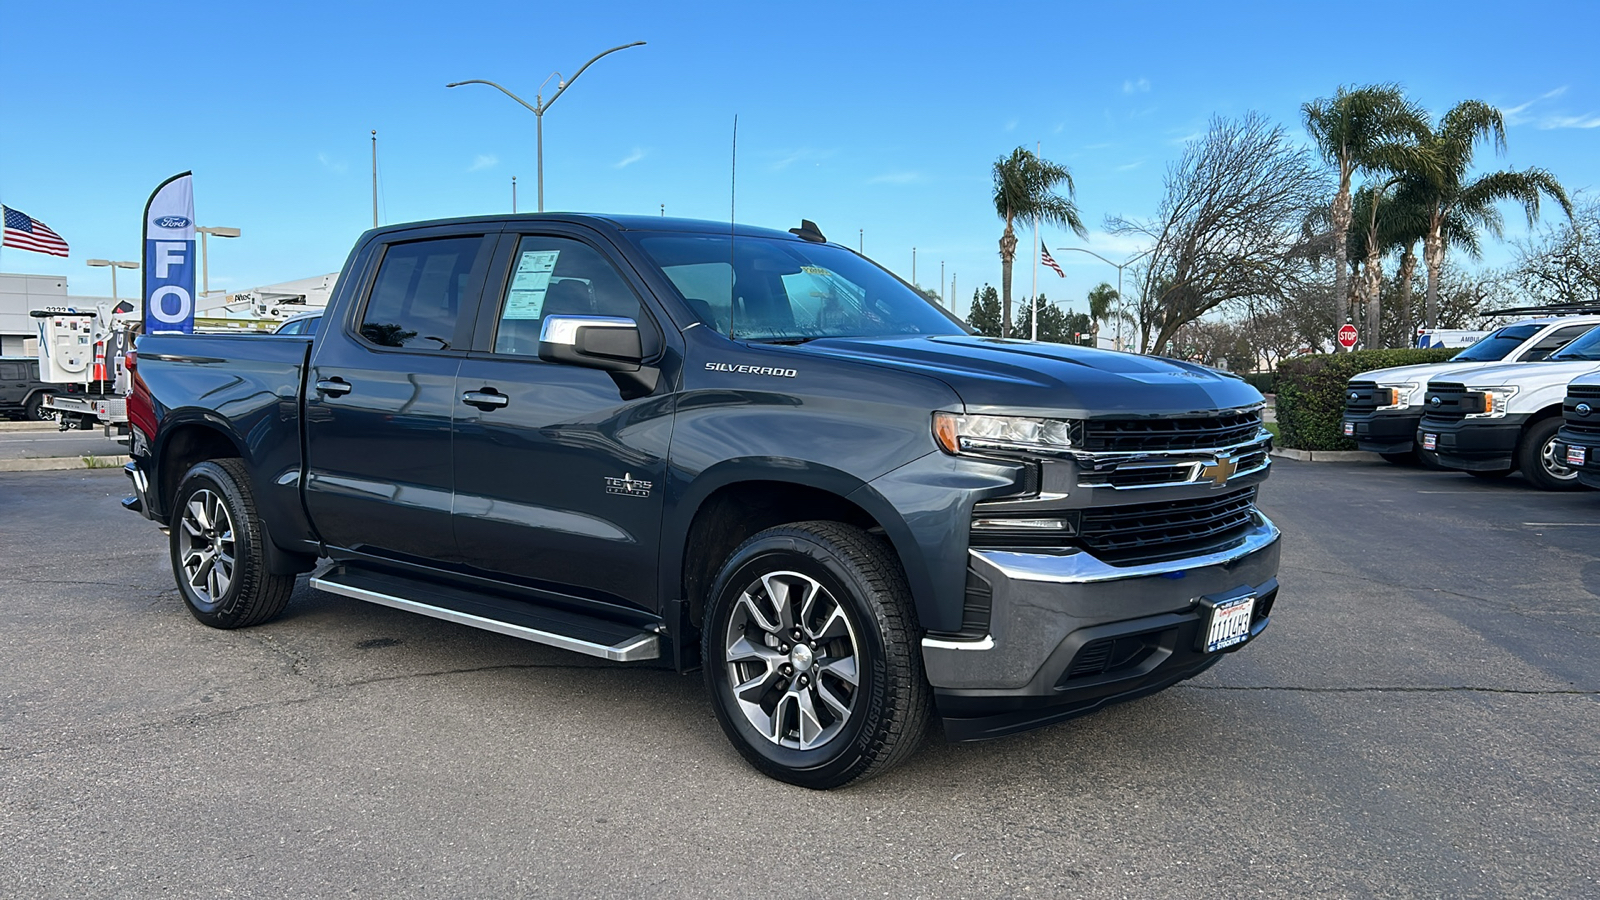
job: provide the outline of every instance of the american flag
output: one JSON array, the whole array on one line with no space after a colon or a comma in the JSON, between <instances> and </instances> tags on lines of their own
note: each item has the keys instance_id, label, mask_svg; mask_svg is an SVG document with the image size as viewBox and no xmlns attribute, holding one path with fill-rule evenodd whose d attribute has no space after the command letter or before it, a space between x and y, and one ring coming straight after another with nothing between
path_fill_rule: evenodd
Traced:
<instances>
[{"instance_id":1,"label":"american flag","mask_svg":"<svg viewBox=\"0 0 1600 900\"><path fill-rule=\"evenodd\" d=\"M63 257L69 256L67 242L46 225L17 210L0 205L0 211L3 215L3 241L0 246L9 247Z\"/></svg>"},{"instance_id":2,"label":"american flag","mask_svg":"<svg viewBox=\"0 0 1600 900\"><path fill-rule=\"evenodd\" d=\"M1041 248L1042 254L1041 261L1047 266L1056 272L1060 276L1064 278L1064 272L1058 263L1052 257L1042 241L1041 242Z\"/></svg>"}]
</instances>

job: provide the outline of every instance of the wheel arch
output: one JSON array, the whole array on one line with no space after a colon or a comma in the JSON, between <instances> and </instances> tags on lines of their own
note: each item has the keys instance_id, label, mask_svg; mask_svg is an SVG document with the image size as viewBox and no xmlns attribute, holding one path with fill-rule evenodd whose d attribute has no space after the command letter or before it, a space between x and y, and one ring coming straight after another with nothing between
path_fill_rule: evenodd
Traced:
<instances>
[{"instance_id":1,"label":"wheel arch","mask_svg":"<svg viewBox=\"0 0 1600 900\"><path fill-rule=\"evenodd\" d=\"M841 521L885 537L906 577L919 610L931 596L931 581L911 531L890 503L869 485L854 476L831 467L794 460L768 458L760 460L728 460L702 473L675 504L680 512L665 533L670 543L662 551L662 597L682 604L681 621L672 622L674 629L697 630L705 609L706 596L720 566L738 545L755 533L777 525L810 520ZM687 635L676 643L690 645Z\"/></svg>"}]
</instances>

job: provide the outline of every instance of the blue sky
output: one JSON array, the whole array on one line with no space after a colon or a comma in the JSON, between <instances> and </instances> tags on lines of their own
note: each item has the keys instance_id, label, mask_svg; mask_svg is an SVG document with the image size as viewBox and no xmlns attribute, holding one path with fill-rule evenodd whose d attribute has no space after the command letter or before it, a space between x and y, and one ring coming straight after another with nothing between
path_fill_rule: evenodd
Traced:
<instances>
[{"instance_id":1,"label":"blue sky","mask_svg":"<svg viewBox=\"0 0 1600 900\"><path fill-rule=\"evenodd\" d=\"M243 228L241 239L211 242L211 287L234 290L337 270L355 237L371 223L370 129L379 130L380 217L386 222L510 211L510 177L518 176L520 210L534 208L534 117L491 87L443 87L467 77L495 80L530 100L550 72L570 74L596 51L638 39L649 44L609 56L585 73L545 117L546 208L699 217L728 217L731 124L739 115L738 220L786 229L804 217L909 279L916 246L917 281L932 288L956 275L960 312L980 282L999 283L998 223L990 199L990 163L1022 144L1070 166L1091 240L1051 230L1048 246L1084 245L1115 258L1143 248L1100 230L1107 215L1150 216L1161 199L1163 171L1211 116L1260 111L1300 138L1299 106L1343 84L1394 80L1436 114L1461 99L1482 99L1508 111L1508 154L1480 153L1482 165L1550 168L1570 190L1600 191L1600 71L1591 54L1600 5L1572 2L1386 4L1369 26L1353 8L1327 17L1328 5L1271 3L961 4L424 3L323 1L265 4L7 3L0 5L0 49L9 75L0 102L0 200L49 224L73 245L70 260L4 250L0 271L67 274L74 294L110 294L107 270L84 267L87 257L139 259L139 217L148 194L166 176L192 168L200 223ZM1082 310L1085 291L1116 271L1081 254L1056 254L1069 276L1040 275L1041 290ZM1019 294L1029 287L1030 268L1018 265Z\"/></svg>"}]
</instances>

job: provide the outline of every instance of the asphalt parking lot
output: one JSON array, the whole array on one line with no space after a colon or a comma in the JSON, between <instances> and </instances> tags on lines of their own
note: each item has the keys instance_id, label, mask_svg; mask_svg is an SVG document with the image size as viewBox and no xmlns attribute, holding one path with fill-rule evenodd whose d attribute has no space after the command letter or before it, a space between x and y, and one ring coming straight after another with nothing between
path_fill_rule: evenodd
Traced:
<instances>
[{"instance_id":1,"label":"asphalt parking lot","mask_svg":"<svg viewBox=\"0 0 1600 900\"><path fill-rule=\"evenodd\" d=\"M0 430L0 461L49 457L114 456L127 453L126 444L114 438L106 437L100 430L59 432L53 423L40 423L27 430Z\"/></svg>"},{"instance_id":2,"label":"asphalt parking lot","mask_svg":"<svg viewBox=\"0 0 1600 900\"><path fill-rule=\"evenodd\" d=\"M22 897L139 896L403 896L1242 897L1594 897L1600 886L1600 493L1545 495L1521 484L1376 465L1283 462L1263 491L1263 508L1284 528L1283 589L1271 627L1259 640L1189 684L1063 725L986 744L950 745L935 737L903 768L845 791L818 794L767 780L746 767L715 724L698 677L609 664L301 588L283 618L255 629L222 633L193 622L173 589L160 532L117 506L126 481L118 471L0 473L0 895Z\"/></svg>"}]
</instances>

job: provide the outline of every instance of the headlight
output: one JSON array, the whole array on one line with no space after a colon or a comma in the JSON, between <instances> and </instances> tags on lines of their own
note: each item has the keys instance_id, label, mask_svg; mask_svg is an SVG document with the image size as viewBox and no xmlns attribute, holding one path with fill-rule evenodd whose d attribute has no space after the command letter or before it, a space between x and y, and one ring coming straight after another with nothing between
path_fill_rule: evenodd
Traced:
<instances>
[{"instance_id":1,"label":"headlight","mask_svg":"<svg viewBox=\"0 0 1600 900\"><path fill-rule=\"evenodd\" d=\"M1506 386L1494 387L1467 387L1468 393L1478 395L1481 399L1480 411L1466 414L1466 418L1497 418L1506 416L1509 401L1518 391L1518 387Z\"/></svg>"},{"instance_id":2,"label":"headlight","mask_svg":"<svg viewBox=\"0 0 1600 900\"><path fill-rule=\"evenodd\" d=\"M934 412L932 421L933 435L942 450L953 455L990 452L1013 453L1061 453L1074 447L1074 436L1078 423L1070 420L1004 416L960 415L944 412Z\"/></svg>"},{"instance_id":3,"label":"headlight","mask_svg":"<svg viewBox=\"0 0 1600 900\"><path fill-rule=\"evenodd\" d=\"M1426 385L1415 383L1390 383L1379 385L1377 409L1384 410L1403 409L1416 404L1420 399L1419 394Z\"/></svg>"}]
</instances>

